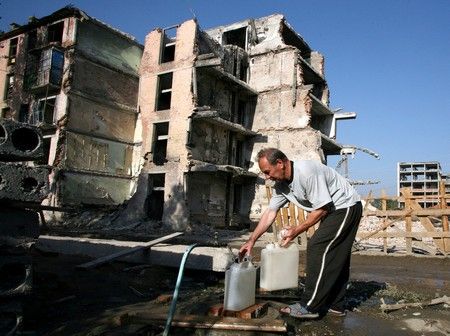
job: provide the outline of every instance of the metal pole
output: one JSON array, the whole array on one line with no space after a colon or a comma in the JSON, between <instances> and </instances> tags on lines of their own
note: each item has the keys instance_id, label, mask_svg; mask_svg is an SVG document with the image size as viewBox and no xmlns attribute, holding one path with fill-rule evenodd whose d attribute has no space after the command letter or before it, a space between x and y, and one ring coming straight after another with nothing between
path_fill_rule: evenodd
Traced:
<instances>
[{"instance_id":1,"label":"metal pole","mask_svg":"<svg viewBox=\"0 0 450 336\"><path fill-rule=\"evenodd\" d=\"M169 331L176 308L177 301L179 290L179 286L180 286L183 275L184 267L188 256L193 249L197 244L191 244L186 250L183 256L180 266L178 274L178 276L172 300L171 305L166 323L165 329L163 335L163 336L167 336L169 335Z\"/></svg>"}]
</instances>

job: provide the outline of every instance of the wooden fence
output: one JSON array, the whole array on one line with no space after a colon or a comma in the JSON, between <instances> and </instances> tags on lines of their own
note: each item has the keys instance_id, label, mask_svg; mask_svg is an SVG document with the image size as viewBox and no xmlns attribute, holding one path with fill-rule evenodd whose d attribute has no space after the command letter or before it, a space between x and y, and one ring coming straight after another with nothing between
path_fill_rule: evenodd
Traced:
<instances>
[{"instance_id":1,"label":"wooden fence","mask_svg":"<svg viewBox=\"0 0 450 336\"><path fill-rule=\"evenodd\" d=\"M376 223L370 231L358 230L355 247L359 249L366 249L365 243L376 238L381 238L383 245L371 249L382 251L384 254L399 252L399 248L393 248L394 244L402 245L403 253L410 255L418 253L432 255L447 255L450 251L450 238L449 225L450 207L448 206L450 195L445 193L445 186L442 182L439 189L439 194L431 197L437 200L437 205L431 208L422 208L418 200L424 200L426 196L414 196L410 189L401 189L401 197L386 196L382 191L381 197L374 197L371 193L366 197L362 221L363 224L371 220ZM296 226L304 221L307 213L293 204L289 202L286 207L281 208L273 225L272 229L275 239L280 229L284 226ZM307 230L299 239L301 244L306 243L308 238L313 234L319 224ZM405 205L402 209L394 210L387 209L387 204L389 200L400 202ZM371 204L375 199L379 199L381 203L381 209L374 208ZM267 195L270 200L271 188L267 186ZM361 225L362 228L368 225ZM403 243L398 244L399 240Z\"/></svg>"}]
</instances>

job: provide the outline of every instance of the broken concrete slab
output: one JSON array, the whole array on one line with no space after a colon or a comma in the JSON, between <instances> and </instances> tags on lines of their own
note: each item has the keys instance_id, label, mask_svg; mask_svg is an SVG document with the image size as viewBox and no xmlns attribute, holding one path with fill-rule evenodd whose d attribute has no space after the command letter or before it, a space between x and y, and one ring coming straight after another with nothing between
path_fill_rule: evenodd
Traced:
<instances>
[{"instance_id":1,"label":"broken concrete slab","mask_svg":"<svg viewBox=\"0 0 450 336\"><path fill-rule=\"evenodd\" d=\"M30 124L22 123L7 119L2 119L0 122L0 160L5 161L20 161L35 160L40 158L44 155L43 146L43 138L41 130L37 127Z\"/></svg>"},{"instance_id":2,"label":"broken concrete slab","mask_svg":"<svg viewBox=\"0 0 450 336\"><path fill-rule=\"evenodd\" d=\"M128 249L132 249L139 246L144 246L146 242L124 241L101 239L83 238L52 236L43 235L38 238L35 247L42 251L73 255L82 255L94 258L98 258ZM186 268L201 270L208 270L218 272L224 272L233 258L231 253L227 247L215 247L197 246L191 253L186 263ZM154 246L148 251L139 251L118 260L135 263L149 263L172 267L179 267L183 255L188 245L181 245L159 244Z\"/></svg>"},{"instance_id":3,"label":"broken concrete slab","mask_svg":"<svg viewBox=\"0 0 450 336\"><path fill-rule=\"evenodd\" d=\"M4 199L9 200L40 203L48 195L49 189L49 178L50 168L45 166L33 167L19 164L5 163L0 162L0 200Z\"/></svg>"}]
</instances>

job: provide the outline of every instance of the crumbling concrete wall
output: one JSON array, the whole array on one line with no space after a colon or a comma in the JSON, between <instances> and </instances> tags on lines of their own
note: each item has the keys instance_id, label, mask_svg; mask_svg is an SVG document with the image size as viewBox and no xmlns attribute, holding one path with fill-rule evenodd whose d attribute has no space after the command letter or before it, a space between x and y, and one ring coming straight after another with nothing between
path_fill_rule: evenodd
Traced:
<instances>
[{"instance_id":1,"label":"crumbling concrete wall","mask_svg":"<svg viewBox=\"0 0 450 336\"><path fill-rule=\"evenodd\" d=\"M164 32L160 29L154 30L146 36L145 45L140 68L140 87L138 104L141 115L139 119L142 129L142 156L145 160L141 174L165 174L164 193L164 209L163 222L177 229L185 229L188 222L188 210L186 205L185 182L185 175L188 164L186 145L187 141L187 132L190 122L189 118L194 106L194 99L192 91L193 66L195 59L195 39L197 35L197 24L193 19L182 24L177 28L175 50L175 58L172 62L160 63L160 47ZM163 165L156 164L153 160L153 143L155 139L155 123L169 122L168 137L165 161ZM172 91L170 109L157 111L156 106L158 91L158 75L173 72L172 88L177 88ZM138 190L135 195L141 197L140 201L133 200L132 204L136 206L145 207L147 194ZM136 211L142 213L148 212L141 208ZM139 185L138 188L147 188L147 186Z\"/></svg>"},{"instance_id":2,"label":"crumbling concrete wall","mask_svg":"<svg viewBox=\"0 0 450 336\"><path fill-rule=\"evenodd\" d=\"M216 164L228 164L229 153L228 150L228 132L222 127L201 122L194 122L192 128L192 142L196 144L191 150L192 159L195 159Z\"/></svg>"},{"instance_id":3,"label":"crumbling concrete wall","mask_svg":"<svg viewBox=\"0 0 450 336\"><path fill-rule=\"evenodd\" d=\"M229 187L227 183L227 174L222 172L210 173L202 173L190 174L188 195L191 223L194 224L198 224L209 223L211 226L216 227L224 226L225 218L227 214L227 203L229 196Z\"/></svg>"},{"instance_id":4,"label":"crumbling concrete wall","mask_svg":"<svg viewBox=\"0 0 450 336\"><path fill-rule=\"evenodd\" d=\"M99 205L103 204L108 205L120 204L129 199L131 191L130 189L131 179L129 178L120 178L102 175L88 174L83 174L66 171L59 174L59 178L65 182L60 185L59 191L59 196L69 204L95 204Z\"/></svg>"},{"instance_id":5,"label":"crumbling concrete wall","mask_svg":"<svg viewBox=\"0 0 450 336\"><path fill-rule=\"evenodd\" d=\"M122 108L118 105L104 101L95 101L75 95L71 95L70 100L70 109L71 117L67 119L66 127L67 129L84 133L92 137L105 138L112 141L133 143L137 117L135 111Z\"/></svg>"},{"instance_id":6,"label":"crumbling concrete wall","mask_svg":"<svg viewBox=\"0 0 450 336\"><path fill-rule=\"evenodd\" d=\"M98 99L109 102L112 104L125 109L136 109L138 78L136 75L132 76L127 73L121 72L114 68L98 63L93 62L93 60L77 57L72 66L72 73L71 90L89 93L90 99ZM97 80L101 78L103 80Z\"/></svg>"},{"instance_id":7,"label":"crumbling concrete wall","mask_svg":"<svg viewBox=\"0 0 450 336\"><path fill-rule=\"evenodd\" d=\"M138 43L130 36L125 36L125 34L103 24L97 21L87 20L82 20L77 22L77 51L83 53L86 58L97 60L99 64L104 64L120 72L124 72L135 77L138 71L142 54L142 46Z\"/></svg>"},{"instance_id":8,"label":"crumbling concrete wall","mask_svg":"<svg viewBox=\"0 0 450 336\"><path fill-rule=\"evenodd\" d=\"M57 203L62 204L118 204L128 199L134 191L139 164L137 154L140 150L140 145L136 140L137 113L136 106L139 79L137 72L142 51L142 46L130 37L95 20L90 19L73 22L71 35L76 42L66 54L68 70L64 79L64 91L59 95L66 97L58 103L58 128L55 134L58 140L50 153L50 161L62 172L55 175L57 186Z\"/></svg>"},{"instance_id":9,"label":"crumbling concrete wall","mask_svg":"<svg viewBox=\"0 0 450 336\"><path fill-rule=\"evenodd\" d=\"M130 176L132 172L133 146L121 144L116 142L74 133L67 131L66 142L67 148L79 148L78 152L72 151L68 151L66 155L65 168L70 169L89 171L93 171L99 173L107 173L113 175L121 175Z\"/></svg>"},{"instance_id":10,"label":"crumbling concrete wall","mask_svg":"<svg viewBox=\"0 0 450 336\"><path fill-rule=\"evenodd\" d=\"M259 170L255 157L258 151L265 147L277 147L284 151L290 159L307 159L325 161L320 132L314 129L311 124L312 116L312 103L309 94L316 94L324 105L329 105L329 93L325 81L321 84L307 85L304 75L304 67L309 67L303 62L310 62L310 67L316 71L320 76L324 76L324 57L319 53L311 50L304 40L288 25L282 15L276 14L255 20L248 20L206 31L212 38L220 42L224 32L248 25L247 36L249 43L247 47L249 58L249 85L258 92L256 107L251 129L261 135L255 137L246 148L251 151L251 171L258 174ZM266 188L263 179L257 179L255 187L245 191L249 197L253 197L250 214L251 220L258 221L267 204Z\"/></svg>"}]
</instances>

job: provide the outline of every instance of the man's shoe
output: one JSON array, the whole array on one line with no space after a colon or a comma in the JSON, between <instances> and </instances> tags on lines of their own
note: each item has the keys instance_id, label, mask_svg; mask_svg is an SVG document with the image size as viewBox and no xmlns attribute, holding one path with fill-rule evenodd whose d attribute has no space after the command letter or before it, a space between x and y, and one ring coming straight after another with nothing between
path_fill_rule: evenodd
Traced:
<instances>
[{"instance_id":1,"label":"man's shoe","mask_svg":"<svg viewBox=\"0 0 450 336\"><path fill-rule=\"evenodd\" d=\"M310 312L304 307L299 303L295 303L293 304L285 307L281 309L280 308L280 313L291 316L292 317L300 319L315 319L319 317L319 314Z\"/></svg>"}]
</instances>

